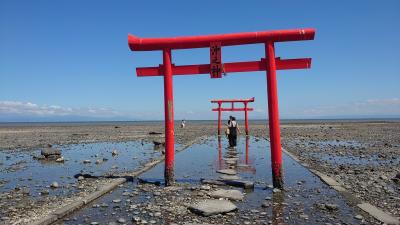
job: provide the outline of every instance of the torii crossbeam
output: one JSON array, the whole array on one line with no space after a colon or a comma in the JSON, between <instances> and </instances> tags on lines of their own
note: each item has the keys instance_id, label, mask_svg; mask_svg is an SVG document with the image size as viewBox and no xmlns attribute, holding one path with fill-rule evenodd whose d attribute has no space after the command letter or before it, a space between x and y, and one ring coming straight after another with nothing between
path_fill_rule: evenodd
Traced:
<instances>
[{"instance_id":1,"label":"torii crossbeam","mask_svg":"<svg viewBox=\"0 0 400 225\"><path fill-rule=\"evenodd\" d=\"M244 111L245 113L245 131L246 135L249 135L248 122L248 111L253 111L253 108L249 108L247 107L249 102L254 102L254 96L253 98L245 99L221 99L211 100L211 103L217 103L219 108L215 108L211 110L213 111L217 111L218 113L218 135L221 135L221 115L223 111L231 111L235 112ZM243 103L245 107L241 108L236 108L234 107L234 103ZM221 108L221 107L223 103L231 103L231 108Z\"/></svg>"},{"instance_id":2,"label":"torii crossbeam","mask_svg":"<svg viewBox=\"0 0 400 225\"><path fill-rule=\"evenodd\" d=\"M174 128L172 75L205 74L209 73L212 78L221 78L223 73L259 71L267 71L268 110L271 148L271 154L273 183L274 187L283 188L282 169L282 156L280 136L276 74L276 70L293 69L306 69L311 67L311 58L289 59L284 59L276 58L274 46L275 42L281 42L310 40L314 39L315 30L310 28L308 29L298 29L269 31L214 35L164 38L140 38L132 35L128 35L128 42L129 46L132 51L153 51L158 50L163 52L163 64L156 67L136 68L137 76L164 76L164 99L165 121L165 169L164 176L166 185L171 185L174 181ZM256 61L222 63L222 55L221 51L223 46L245 45L248 44L264 44L266 57ZM210 48L210 64L188 65L178 66L172 65L171 51L177 49L192 49L195 48Z\"/></svg>"}]
</instances>

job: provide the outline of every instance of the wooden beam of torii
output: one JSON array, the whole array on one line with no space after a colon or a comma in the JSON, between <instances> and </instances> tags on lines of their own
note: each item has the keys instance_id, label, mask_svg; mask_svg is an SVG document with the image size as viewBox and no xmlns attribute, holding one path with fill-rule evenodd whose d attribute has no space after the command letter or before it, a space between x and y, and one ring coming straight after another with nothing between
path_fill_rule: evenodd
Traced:
<instances>
[{"instance_id":1,"label":"wooden beam of torii","mask_svg":"<svg viewBox=\"0 0 400 225\"><path fill-rule=\"evenodd\" d=\"M315 29L309 28L307 29L299 29L253 32L200 36L161 38L140 38L132 35L128 35L128 40L129 48L133 51L162 51L163 59L163 64L156 67L145 67L136 69L137 76L163 76L164 80L164 100L165 122L165 167L164 176L166 185L171 185L174 181L174 130L173 95L173 75L205 74L209 73L212 78L221 78L224 73L259 71L267 71L267 85L268 107L269 122L271 149L271 158L273 181L274 187L283 188L282 165L282 153L281 149L278 104L276 70L291 69L306 69L311 67L311 58L289 59L281 59L275 57L275 50L274 43L279 42L314 40ZM260 61L234 62L222 63L222 47L226 46L243 45L248 44L264 44L265 52L265 58L260 59ZM177 49L192 49L195 48L210 48L210 64L189 65L177 66L172 64L171 51Z\"/></svg>"},{"instance_id":2,"label":"wooden beam of torii","mask_svg":"<svg viewBox=\"0 0 400 225\"><path fill-rule=\"evenodd\" d=\"M248 111L253 111L253 108L248 108L247 106L249 102L254 102L254 96L253 98L245 99L221 99L211 100L211 103L217 103L219 108L215 108L211 110L213 111L217 111L218 113L218 135L221 135L221 112L226 111L234 111L232 112L244 111L245 113L245 132L247 136L249 134L248 123ZM241 108L236 108L234 107L234 103L243 103L245 107ZM221 108L221 107L223 103L231 103L231 108Z\"/></svg>"}]
</instances>

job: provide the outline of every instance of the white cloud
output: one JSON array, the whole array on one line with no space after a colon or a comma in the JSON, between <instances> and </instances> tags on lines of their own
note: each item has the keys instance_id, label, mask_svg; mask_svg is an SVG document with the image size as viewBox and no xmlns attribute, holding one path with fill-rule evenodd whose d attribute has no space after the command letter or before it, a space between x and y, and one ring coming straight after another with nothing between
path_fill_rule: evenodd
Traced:
<instances>
[{"instance_id":1,"label":"white cloud","mask_svg":"<svg viewBox=\"0 0 400 225\"><path fill-rule=\"evenodd\" d=\"M54 105L38 105L30 102L8 101L0 101L0 115L29 116L37 116L41 117L52 116L73 116L96 117L111 117L122 116L123 114L112 109L108 108L77 108L65 107Z\"/></svg>"},{"instance_id":2,"label":"white cloud","mask_svg":"<svg viewBox=\"0 0 400 225\"><path fill-rule=\"evenodd\" d=\"M391 98L389 99L370 99L363 101L357 102L353 102L345 104L333 106L317 106L308 108L289 110L290 112L284 115L289 116L327 116L383 116L400 116L400 98Z\"/></svg>"},{"instance_id":3,"label":"white cloud","mask_svg":"<svg viewBox=\"0 0 400 225\"><path fill-rule=\"evenodd\" d=\"M82 107L84 108L65 107L57 105L41 105L30 102L8 101L0 101L0 121L11 121L20 119L21 120L30 120L30 118L38 118L54 120L61 117L66 119L79 117L92 118L95 120L105 120L109 119L128 120L134 119L141 120L164 120L164 110L156 111L117 111L113 109L104 107ZM363 101L333 106L317 106L306 108L297 108L281 110L281 118L308 118L331 117L346 117L369 116L373 117L386 116L400 116L400 98L391 98L389 99L371 99ZM217 117L217 113L213 112L209 109L187 109L185 110L176 110L174 116L176 120L183 119L208 119L215 120ZM264 119L267 115L267 109L256 108L248 114L250 119ZM228 115L235 115L239 120L244 118L244 112L224 112L222 116L225 118Z\"/></svg>"}]
</instances>

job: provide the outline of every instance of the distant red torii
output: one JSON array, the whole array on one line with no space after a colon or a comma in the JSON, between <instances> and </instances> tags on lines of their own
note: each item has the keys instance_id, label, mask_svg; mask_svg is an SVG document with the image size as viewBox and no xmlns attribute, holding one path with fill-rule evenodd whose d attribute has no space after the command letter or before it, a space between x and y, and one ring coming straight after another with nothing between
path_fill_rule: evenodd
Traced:
<instances>
[{"instance_id":1,"label":"distant red torii","mask_svg":"<svg viewBox=\"0 0 400 225\"><path fill-rule=\"evenodd\" d=\"M211 100L211 103L217 103L219 108L215 108L211 110L213 111L217 111L218 113L218 135L221 135L221 112L226 111L234 111L232 112L244 111L245 113L245 132L247 136L249 134L248 123L248 111L253 111L253 108L248 108L247 106L249 102L254 102L254 96L253 98L245 99L221 99ZM245 107L241 108L236 108L234 107L234 103L243 103ZM231 103L231 108L221 108L222 103Z\"/></svg>"}]
</instances>

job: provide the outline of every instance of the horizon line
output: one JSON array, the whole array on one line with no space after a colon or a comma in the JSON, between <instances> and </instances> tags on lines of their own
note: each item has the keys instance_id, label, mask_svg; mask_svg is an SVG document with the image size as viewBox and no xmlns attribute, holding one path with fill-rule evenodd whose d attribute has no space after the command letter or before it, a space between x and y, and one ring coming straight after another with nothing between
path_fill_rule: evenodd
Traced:
<instances>
[{"instance_id":1,"label":"horizon line","mask_svg":"<svg viewBox=\"0 0 400 225\"><path fill-rule=\"evenodd\" d=\"M388 116L384 117L342 117L320 118L283 118L279 120L281 121L319 121L349 121L356 120L371 121L400 120L400 116ZM128 122L128 123L133 122L162 122L165 120L159 119L152 120L81 120L59 121L55 121L57 120L51 121L0 121L0 124L23 123L111 123L115 122L119 123ZM215 121L218 119L185 119L185 121ZM249 119L249 121L268 121L268 119ZM178 119L173 122L178 122L182 121L182 119ZM237 119L240 121L244 121L244 119Z\"/></svg>"}]
</instances>

